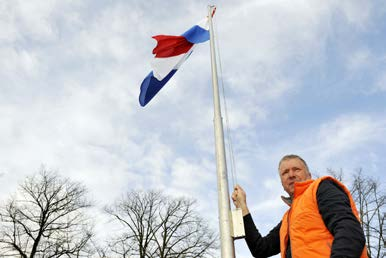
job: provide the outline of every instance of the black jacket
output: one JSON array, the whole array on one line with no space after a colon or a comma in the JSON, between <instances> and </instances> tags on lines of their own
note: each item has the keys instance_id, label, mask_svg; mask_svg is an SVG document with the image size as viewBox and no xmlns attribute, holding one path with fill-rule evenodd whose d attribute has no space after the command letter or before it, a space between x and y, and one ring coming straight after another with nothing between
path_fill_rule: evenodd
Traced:
<instances>
[{"instance_id":1,"label":"black jacket","mask_svg":"<svg viewBox=\"0 0 386 258\"><path fill-rule=\"evenodd\" d=\"M365 244L365 238L360 224L352 212L349 199L345 192L331 180L325 180L320 183L317 192L317 199L319 210L325 225L334 237L330 258L360 257ZM280 253L280 238L279 234L281 225L281 222L276 226L263 238L256 227L250 214L244 216L245 238L250 251L254 257L268 257ZM286 255L287 258L291 258L290 242Z\"/></svg>"}]
</instances>

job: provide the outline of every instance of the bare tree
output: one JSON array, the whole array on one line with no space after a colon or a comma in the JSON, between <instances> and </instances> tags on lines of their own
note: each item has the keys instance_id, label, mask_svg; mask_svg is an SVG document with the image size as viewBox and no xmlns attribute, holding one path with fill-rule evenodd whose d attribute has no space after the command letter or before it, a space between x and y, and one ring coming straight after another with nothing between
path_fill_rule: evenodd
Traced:
<instances>
[{"instance_id":1,"label":"bare tree","mask_svg":"<svg viewBox=\"0 0 386 258\"><path fill-rule=\"evenodd\" d=\"M86 191L84 187L78 183L72 182L42 168L40 172L31 177L28 177L23 184L21 184L20 189L4 206L0 208L0 257L46 258L66 256L67 257L82 257L87 255L85 252L87 244L92 234L92 227L89 220L83 212L90 204L85 197Z\"/></svg>"},{"instance_id":2,"label":"bare tree","mask_svg":"<svg viewBox=\"0 0 386 258\"><path fill-rule=\"evenodd\" d=\"M336 171L330 168L327 168L327 170L328 174L329 174L336 179L342 182L346 181L344 179L344 174L342 169L341 169L338 171Z\"/></svg>"},{"instance_id":3,"label":"bare tree","mask_svg":"<svg viewBox=\"0 0 386 258\"><path fill-rule=\"evenodd\" d=\"M354 175L354 180L351 189L352 195L358 206L363 228L366 238L369 256L370 257L383 257L383 251L385 239L384 232L385 234L385 216L386 194L381 188L379 181L369 177L365 177L362 173L362 169L359 169Z\"/></svg>"},{"instance_id":4,"label":"bare tree","mask_svg":"<svg viewBox=\"0 0 386 258\"><path fill-rule=\"evenodd\" d=\"M128 193L125 197L116 202L113 206L106 208L107 213L112 216L124 226L124 232L110 245L115 254L119 254L122 257L138 257L143 258L155 257L159 258L176 257L186 258L193 257L208 257L212 255L212 251L217 248L217 238L202 218L194 211L195 201L184 198L173 198L166 196L159 192L139 192L133 191Z\"/></svg>"},{"instance_id":5,"label":"bare tree","mask_svg":"<svg viewBox=\"0 0 386 258\"><path fill-rule=\"evenodd\" d=\"M119 236L113 238L108 241L108 248L114 257L115 256L116 256L124 258L130 258L136 252L136 248L134 247L138 246L138 243L135 243L135 241L131 239L130 234L124 233Z\"/></svg>"},{"instance_id":6,"label":"bare tree","mask_svg":"<svg viewBox=\"0 0 386 258\"><path fill-rule=\"evenodd\" d=\"M109 257L107 253L108 253L108 247L105 245L101 245L99 241L95 241L94 239L90 239L90 244L91 250L90 254L91 253L94 255L91 257L100 258L107 258Z\"/></svg>"},{"instance_id":7,"label":"bare tree","mask_svg":"<svg viewBox=\"0 0 386 258\"><path fill-rule=\"evenodd\" d=\"M351 184L350 190L356 203L362 224L362 226L366 239L366 243L369 257L376 258L382 258L385 254L384 247L385 249L385 218L386 196L384 189L381 188L381 183L373 178L364 176L361 169L358 169L353 175L353 180ZM338 173L328 168L328 173L342 181L343 175L342 169Z\"/></svg>"}]
</instances>

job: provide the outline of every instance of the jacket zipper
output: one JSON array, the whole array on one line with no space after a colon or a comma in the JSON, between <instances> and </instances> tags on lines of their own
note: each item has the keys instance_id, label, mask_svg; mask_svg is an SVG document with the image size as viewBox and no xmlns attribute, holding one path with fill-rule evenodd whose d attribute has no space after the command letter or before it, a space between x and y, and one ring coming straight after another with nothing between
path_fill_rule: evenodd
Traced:
<instances>
[{"instance_id":1,"label":"jacket zipper","mask_svg":"<svg viewBox=\"0 0 386 258\"><path fill-rule=\"evenodd\" d=\"M292 204L291 207L289 210L287 218L287 229L288 235L287 244L286 253L285 257L288 258L287 256L288 242L290 243L289 245L291 256L291 258L292 258L292 245L290 237L290 217L292 209Z\"/></svg>"}]
</instances>

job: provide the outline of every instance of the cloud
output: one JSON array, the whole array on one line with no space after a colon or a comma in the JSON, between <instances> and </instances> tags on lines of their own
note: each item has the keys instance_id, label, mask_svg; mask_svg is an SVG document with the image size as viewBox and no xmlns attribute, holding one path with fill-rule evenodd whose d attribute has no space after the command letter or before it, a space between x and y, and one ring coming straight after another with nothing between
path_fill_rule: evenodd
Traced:
<instances>
[{"instance_id":1,"label":"cloud","mask_svg":"<svg viewBox=\"0 0 386 258\"><path fill-rule=\"evenodd\" d=\"M9 47L0 49L0 66L2 77L7 79L11 81L13 79L17 79L18 76L26 78L34 78L40 73L41 67L37 54L31 51L21 50L17 50L14 48Z\"/></svg>"},{"instance_id":2,"label":"cloud","mask_svg":"<svg viewBox=\"0 0 386 258\"><path fill-rule=\"evenodd\" d=\"M340 7L338 7L340 11L344 14L344 16L347 20L348 23L353 25L362 29L365 29L369 21L369 19L373 11L374 11L373 8L376 8L376 4L366 3L359 1L353 1L346 0L342 1L339 1L339 3L335 3Z\"/></svg>"},{"instance_id":3,"label":"cloud","mask_svg":"<svg viewBox=\"0 0 386 258\"><path fill-rule=\"evenodd\" d=\"M386 129L386 121L373 118L366 115L355 114L353 115L343 115L328 123L322 124L317 135L317 140L320 144L318 148L326 150L326 155L330 155L332 156L359 148L361 146L375 142L384 141L382 140Z\"/></svg>"},{"instance_id":4,"label":"cloud","mask_svg":"<svg viewBox=\"0 0 386 258\"><path fill-rule=\"evenodd\" d=\"M7 29L0 31L0 37L8 43L24 43L23 46L37 45L42 44L50 44L60 39L63 35L62 29L78 25L79 13L85 6L85 3L73 1L48 1L32 0L27 2L18 0L14 1L4 0L0 7L0 13L3 18L0 22Z\"/></svg>"},{"instance_id":5,"label":"cloud","mask_svg":"<svg viewBox=\"0 0 386 258\"><path fill-rule=\"evenodd\" d=\"M346 63L347 75L343 78L351 82L358 81L359 89L362 89L358 92L368 95L376 94L385 90L385 71L384 73L385 61L383 57L378 55L386 52L382 49L377 51L375 50L370 50L368 46L364 46L362 47L355 48L349 50L346 56ZM366 80L367 84L363 85Z\"/></svg>"},{"instance_id":6,"label":"cloud","mask_svg":"<svg viewBox=\"0 0 386 258\"><path fill-rule=\"evenodd\" d=\"M385 92L386 90L386 72L382 72L384 73L380 74L379 78L377 78L377 81L376 79L375 85L374 92Z\"/></svg>"},{"instance_id":7,"label":"cloud","mask_svg":"<svg viewBox=\"0 0 386 258\"><path fill-rule=\"evenodd\" d=\"M194 197L204 186L209 186L215 182L216 175L210 162L204 160L200 162L200 161L193 160L189 162L185 159L179 158L173 162L170 175L171 179L170 186L177 191L185 194L189 194Z\"/></svg>"},{"instance_id":8,"label":"cloud","mask_svg":"<svg viewBox=\"0 0 386 258\"><path fill-rule=\"evenodd\" d=\"M349 71L354 72L354 73L360 71L361 69L365 69L369 67L372 63L373 59L372 54L369 49L365 48L361 49L359 49L353 53L348 56L347 66Z\"/></svg>"}]
</instances>

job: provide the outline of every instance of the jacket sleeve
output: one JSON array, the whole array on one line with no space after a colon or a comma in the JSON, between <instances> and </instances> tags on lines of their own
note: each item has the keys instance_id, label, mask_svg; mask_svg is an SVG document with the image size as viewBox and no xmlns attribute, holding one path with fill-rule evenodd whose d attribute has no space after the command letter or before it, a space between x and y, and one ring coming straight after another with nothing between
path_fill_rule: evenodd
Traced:
<instances>
[{"instance_id":1,"label":"jacket sleeve","mask_svg":"<svg viewBox=\"0 0 386 258\"><path fill-rule=\"evenodd\" d=\"M326 226L334 237L331 249L331 258L352 257L360 257L365 244L365 237L360 223L352 212L349 199L346 193L336 184L332 181L327 179L321 182L317 191L317 199L319 211Z\"/></svg>"},{"instance_id":2,"label":"jacket sleeve","mask_svg":"<svg viewBox=\"0 0 386 258\"><path fill-rule=\"evenodd\" d=\"M280 253L280 237L279 237L281 222L276 226L263 238L254 224L251 214L248 214L243 217L244 222L245 234L245 239L251 254L255 257L263 258L271 256Z\"/></svg>"}]
</instances>

